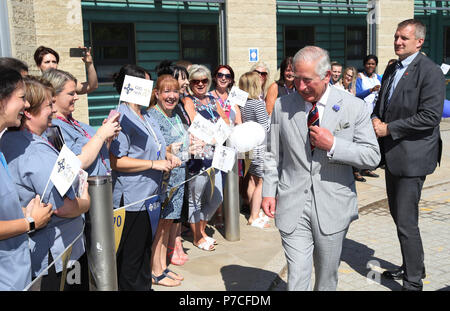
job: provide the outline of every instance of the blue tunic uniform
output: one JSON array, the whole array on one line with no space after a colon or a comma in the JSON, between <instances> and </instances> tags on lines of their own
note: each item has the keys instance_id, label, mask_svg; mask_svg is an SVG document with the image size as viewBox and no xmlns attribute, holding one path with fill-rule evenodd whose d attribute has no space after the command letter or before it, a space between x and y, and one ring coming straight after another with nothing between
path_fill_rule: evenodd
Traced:
<instances>
[{"instance_id":1,"label":"blue tunic uniform","mask_svg":"<svg viewBox=\"0 0 450 311\"><path fill-rule=\"evenodd\" d=\"M180 142L185 143L187 135L187 132L183 126L178 115L174 114L170 117L166 116L160 111L155 108L149 110L149 114L158 122L161 131L165 139L167 144L177 143ZM164 208L161 213L161 218L166 219L180 219L182 207L183 205L184 185L177 188L171 199ZM164 174L163 182L167 183L167 189L169 190L173 187L178 185L185 181L186 177L186 163L184 162L181 166L173 169L169 172Z\"/></svg>"},{"instance_id":2,"label":"blue tunic uniform","mask_svg":"<svg viewBox=\"0 0 450 311\"><path fill-rule=\"evenodd\" d=\"M67 123L59 119L56 118L52 120L52 125L58 125L62 132L65 142L66 146L76 155L80 155L82 150L83 146L89 142L90 138L86 136L86 132L90 137L95 136L96 130L88 125L77 121L77 123L71 122ZM86 170L89 176L102 176L107 175L107 172L110 171L110 167L109 154L105 144L104 144L101 149L96 159Z\"/></svg>"},{"instance_id":3,"label":"blue tunic uniform","mask_svg":"<svg viewBox=\"0 0 450 311\"><path fill-rule=\"evenodd\" d=\"M4 153L13 180L16 185L20 200L20 204L25 207L38 193L42 198L42 202L51 203L54 210L64 205L64 199L50 181L44 196L44 191L59 153L43 138L27 131L7 131L0 140L0 148ZM48 265L48 251L50 250L53 258L59 256L75 239L83 229L83 221L82 216L71 218L63 218L53 215L47 226L30 235L30 244L33 276L39 275ZM84 252L84 243L81 237L73 246L70 260L77 260ZM70 199L75 199L75 193L71 187L65 195ZM62 260L55 263L56 272L62 271Z\"/></svg>"},{"instance_id":4,"label":"blue tunic uniform","mask_svg":"<svg viewBox=\"0 0 450 311\"><path fill-rule=\"evenodd\" d=\"M28 234L21 234L10 238L0 240L0 291L12 290L17 291L23 290L31 281L31 262L30 253L28 245ZM24 218L19 199L15 186L7 170L6 162L0 161L0 189L0 220L4 221ZM0 152L0 157L4 156Z\"/></svg>"},{"instance_id":5,"label":"blue tunic uniform","mask_svg":"<svg viewBox=\"0 0 450 311\"><path fill-rule=\"evenodd\" d=\"M125 156L136 159L153 160L158 160L165 159L166 143L159 129L158 125L146 111L141 112L145 121L138 117L127 104L121 104L117 110L121 113L120 122L122 129L117 139L113 141L110 148L110 152L118 158ZM149 169L144 171L136 173L127 173L112 170L113 184L113 194L114 208L119 208L122 196L124 205L128 205L137 201L144 199L160 192L160 186L162 179L162 172L153 169ZM126 208L127 211L140 211L145 210L144 202L140 202Z\"/></svg>"}]
</instances>

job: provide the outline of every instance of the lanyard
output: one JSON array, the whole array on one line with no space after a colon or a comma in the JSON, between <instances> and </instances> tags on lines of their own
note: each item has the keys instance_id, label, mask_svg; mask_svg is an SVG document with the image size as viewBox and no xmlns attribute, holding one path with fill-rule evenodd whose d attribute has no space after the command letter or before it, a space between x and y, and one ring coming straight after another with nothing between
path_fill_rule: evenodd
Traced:
<instances>
[{"instance_id":1,"label":"lanyard","mask_svg":"<svg viewBox=\"0 0 450 311\"><path fill-rule=\"evenodd\" d=\"M9 171L7 163L3 153L0 150L0 163L2 164L6 171L9 177L11 178L10 172Z\"/></svg>"},{"instance_id":2,"label":"lanyard","mask_svg":"<svg viewBox=\"0 0 450 311\"><path fill-rule=\"evenodd\" d=\"M156 110L158 110L174 129L177 130L180 137L183 137L184 135L183 127L182 126L181 121L178 115L175 114L176 126L172 123L172 122L161 109L158 105L155 105Z\"/></svg>"},{"instance_id":3,"label":"lanyard","mask_svg":"<svg viewBox=\"0 0 450 311\"><path fill-rule=\"evenodd\" d=\"M89 139L91 139L92 138L90 134L83 128L81 126L78 121L77 121L74 119L69 115L68 119L63 118L59 116L56 118L70 125L76 130L82 134Z\"/></svg>"},{"instance_id":4,"label":"lanyard","mask_svg":"<svg viewBox=\"0 0 450 311\"><path fill-rule=\"evenodd\" d=\"M82 127L79 122L74 119L70 114L68 118L68 119L63 118L59 116L56 118L70 125L76 130L80 133L84 135L86 138L90 139L93 137L83 128ZM101 151L99 151L99 153L102 163L107 171L108 175L112 172L111 171L108 167L106 162L102 154L101 155Z\"/></svg>"},{"instance_id":5,"label":"lanyard","mask_svg":"<svg viewBox=\"0 0 450 311\"><path fill-rule=\"evenodd\" d=\"M211 122L216 123L218 118L216 118L215 114L214 116L214 112L212 108L211 107L211 99L207 105L203 105L198 98L194 97L192 97L194 101L195 103L196 101L197 106L202 107L206 110L211 117ZM210 99L210 97L207 98Z\"/></svg>"},{"instance_id":6,"label":"lanyard","mask_svg":"<svg viewBox=\"0 0 450 311\"><path fill-rule=\"evenodd\" d=\"M162 145L159 141L157 137L155 132L148 122L144 116L143 117L143 121L142 119L132 108L127 105L126 105L129 110L133 113L144 126L152 135L154 139L158 146L157 157L158 160L160 157L160 156Z\"/></svg>"}]
</instances>

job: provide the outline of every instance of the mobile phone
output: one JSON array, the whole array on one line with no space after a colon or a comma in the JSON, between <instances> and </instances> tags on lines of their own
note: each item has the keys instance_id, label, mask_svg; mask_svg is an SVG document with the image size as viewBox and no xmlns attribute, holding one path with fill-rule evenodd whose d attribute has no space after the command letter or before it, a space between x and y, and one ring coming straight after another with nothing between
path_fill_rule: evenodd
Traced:
<instances>
[{"instance_id":1,"label":"mobile phone","mask_svg":"<svg viewBox=\"0 0 450 311\"><path fill-rule=\"evenodd\" d=\"M86 54L86 52L84 48L70 48L70 57L84 57Z\"/></svg>"},{"instance_id":2,"label":"mobile phone","mask_svg":"<svg viewBox=\"0 0 450 311\"><path fill-rule=\"evenodd\" d=\"M61 130L58 125L51 125L46 131L46 135L49 142L59 151L61 151L62 147L65 143Z\"/></svg>"},{"instance_id":3,"label":"mobile phone","mask_svg":"<svg viewBox=\"0 0 450 311\"><path fill-rule=\"evenodd\" d=\"M116 120L120 117L120 113L117 110L113 109L111 109L109 114L107 120L113 119L114 121L118 121Z\"/></svg>"}]
</instances>

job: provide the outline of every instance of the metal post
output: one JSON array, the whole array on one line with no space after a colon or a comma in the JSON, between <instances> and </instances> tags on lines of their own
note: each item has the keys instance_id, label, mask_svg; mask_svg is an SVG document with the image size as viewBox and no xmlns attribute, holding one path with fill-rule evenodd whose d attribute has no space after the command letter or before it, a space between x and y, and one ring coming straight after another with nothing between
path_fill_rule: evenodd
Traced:
<instances>
[{"instance_id":1,"label":"metal post","mask_svg":"<svg viewBox=\"0 0 450 311\"><path fill-rule=\"evenodd\" d=\"M118 291L118 286L114 237L113 220L112 182L110 176L94 176L88 178L89 190L91 201L91 206L86 216L86 248L91 279L90 289L95 291Z\"/></svg>"},{"instance_id":2,"label":"metal post","mask_svg":"<svg viewBox=\"0 0 450 311\"><path fill-rule=\"evenodd\" d=\"M219 23L220 43L220 63L222 64L226 64L228 63L227 56L227 50L226 29L226 20L225 3L220 3L219 6Z\"/></svg>"},{"instance_id":3,"label":"metal post","mask_svg":"<svg viewBox=\"0 0 450 311\"><path fill-rule=\"evenodd\" d=\"M226 182L224 190L224 201L223 205L224 211L224 218L225 238L229 241L240 241L240 219L239 190L238 167L238 161L236 161L234 165L232 170L227 173Z\"/></svg>"}]
</instances>

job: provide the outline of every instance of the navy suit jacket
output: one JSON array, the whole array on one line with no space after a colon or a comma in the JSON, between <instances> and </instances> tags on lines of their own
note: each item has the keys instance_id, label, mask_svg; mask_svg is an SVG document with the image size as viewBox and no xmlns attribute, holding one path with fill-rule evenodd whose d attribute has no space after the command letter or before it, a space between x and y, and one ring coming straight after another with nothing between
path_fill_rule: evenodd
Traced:
<instances>
[{"instance_id":1,"label":"navy suit jacket","mask_svg":"<svg viewBox=\"0 0 450 311\"><path fill-rule=\"evenodd\" d=\"M440 68L429 58L419 53L409 65L394 90L387 109L384 106L384 99L389 93L387 86L390 77L395 71L395 63L387 67L383 75L382 84L376 105L373 111L372 118L377 117L382 121L387 123L391 135L378 139L382 155L381 164L385 164L391 173L396 176L424 176L432 173L440 161L442 150L442 144L439 125L441 121L446 90L444 76Z\"/></svg>"}]
</instances>

